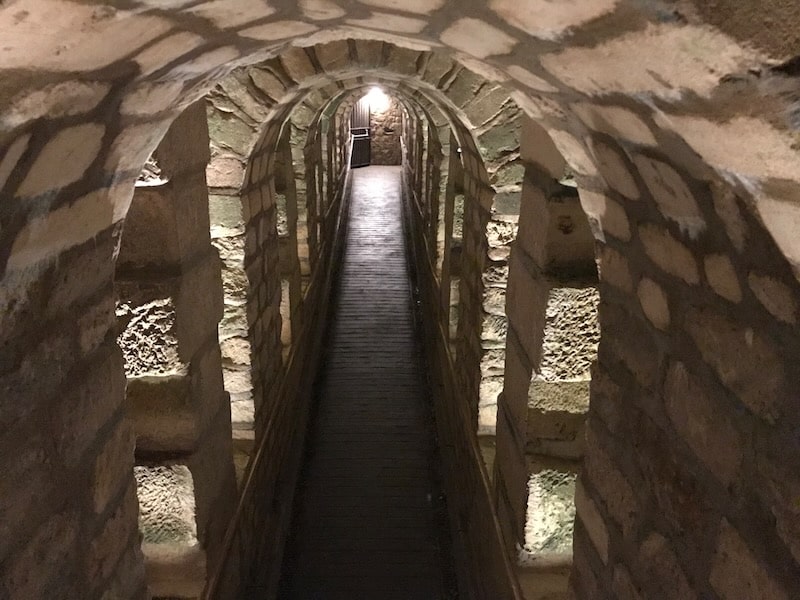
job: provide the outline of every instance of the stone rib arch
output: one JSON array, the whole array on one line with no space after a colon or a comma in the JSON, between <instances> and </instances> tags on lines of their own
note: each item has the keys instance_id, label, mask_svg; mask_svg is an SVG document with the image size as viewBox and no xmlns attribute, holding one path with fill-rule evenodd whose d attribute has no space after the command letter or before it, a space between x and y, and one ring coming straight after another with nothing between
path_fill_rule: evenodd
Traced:
<instances>
[{"instance_id":1,"label":"stone rib arch","mask_svg":"<svg viewBox=\"0 0 800 600\"><path fill-rule=\"evenodd\" d=\"M684 3L679 14L624 0L597 4L524 1L519 15L503 0L473 7L463 16L453 1L422 6L418 1L380 16L376 3L331 3L323 13L298 5L276 14L267 3L220 2L194 5L145 2L121 9L75 3L21 1L1 9L0 28L9 34L2 53L4 112L0 164L4 333L9 332L1 363L15 397L34 399L24 409L11 402L11 422L29 435L21 455L39 456L37 420L64 390L77 415L92 383L69 379L91 371L106 347L96 337L80 344L63 342L60 332L94 324L101 339L113 320L97 299L108 292L115 226L127 214L132 179L177 112L230 70L232 63L260 60L288 46L339 36L362 37L402 38L404 44L470 54L476 70L507 72L517 88L519 105L542 121L576 171L580 188L605 195L609 188L593 171L622 167L630 171L606 197L585 199L604 228L599 257L611 300L603 311L609 326L634 329L632 346L601 344L602 386L596 393L593 462L586 472L607 475L587 485L586 519L576 585L580 597L655 595L663 588L722 596L761 591L772 597L797 597L796 496L796 449L789 441L797 423L790 389L796 389L797 247L797 154L792 145L791 95L796 88L790 63L772 69L790 55L790 36L748 31L695 2ZM70 431L99 449L110 440L110 418L121 402L118 390L85 415L86 432L55 417L54 429ZM790 34L797 23L791 3L768 3L758 9L781 32ZM13 549L27 546L49 513L44 508L31 523L16 524L8 538ZM42 348L45 341L66 350L52 375L27 385L51 358ZM60 495L55 482L42 488L59 499L62 514L87 515L77 498ZM81 522L81 533L98 538L112 520L110 510ZM92 484L88 470L68 464L63 475L81 489ZM607 165L591 159L604 133L614 139ZM686 217L698 217L687 197L694 199L707 230L692 238ZM715 349L745 348L759 370ZM76 590L96 592L107 578L88 577ZM737 512L731 486L754 510ZM710 439L697 433L696 422L717 426ZM676 555L675 549L704 547L705 555ZM625 397L631 414L614 411L615 400ZM697 406L680 402L685 395L711 399ZM635 494L607 482L636 481ZM661 352L665 347L683 356L677 365ZM68 540L79 536L62 523L54 522ZM639 517L655 510L662 517L655 523ZM746 458L722 449L749 447ZM643 121L656 143L640 137ZM731 8L738 14L753 7L746 2ZM71 269L83 274L78 292ZM733 478L719 486L717 471Z\"/></svg>"}]
</instances>

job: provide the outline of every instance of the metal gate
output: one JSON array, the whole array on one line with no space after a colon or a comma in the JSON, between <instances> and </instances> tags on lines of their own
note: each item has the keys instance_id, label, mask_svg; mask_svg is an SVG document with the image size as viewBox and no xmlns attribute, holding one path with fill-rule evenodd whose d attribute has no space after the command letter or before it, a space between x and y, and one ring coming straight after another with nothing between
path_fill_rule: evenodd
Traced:
<instances>
[{"instance_id":1,"label":"metal gate","mask_svg":"<svg viewBox=\"0 0 800 600\"><path fill-rule=\"evenodd\" d=\"M350 166L355 167L368 166L370 163L370 115L369 100L364 96L352 109L350 128L352 147L351 162Z\"/></svg>"}]
</instances>

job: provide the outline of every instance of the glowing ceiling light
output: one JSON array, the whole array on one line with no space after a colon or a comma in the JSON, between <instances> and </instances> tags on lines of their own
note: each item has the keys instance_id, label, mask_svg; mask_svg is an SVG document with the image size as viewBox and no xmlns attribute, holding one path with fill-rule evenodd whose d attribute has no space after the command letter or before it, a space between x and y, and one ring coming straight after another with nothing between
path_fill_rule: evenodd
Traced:
<instances>
[{"instance_id":1,"label":"glowing ceiling light","mask_svg":"<svg viewBox=\"0 0 800 600\"><path fill-rule=\"evenodd\" d=\"M372 87L365 97L369 104L370 110L373 112L383 112L390 107L390 97L379 87Z\"/></svg>"}]
</instances>

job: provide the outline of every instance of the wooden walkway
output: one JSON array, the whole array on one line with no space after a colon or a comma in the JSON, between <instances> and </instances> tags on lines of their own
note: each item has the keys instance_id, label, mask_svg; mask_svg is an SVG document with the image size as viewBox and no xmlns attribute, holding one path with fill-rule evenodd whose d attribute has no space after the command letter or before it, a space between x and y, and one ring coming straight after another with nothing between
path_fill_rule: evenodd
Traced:
<instances>
[{"instance_id":1,"label":"wooden walkway","mask_svg":"<svg viewBox=\"0 0 800 600\"><path fill-rule=\"evenodd\" d=\"M297 493L292 532L284 560L280 598L311 600L423 600L455 597L445 518L439 495L433 425L415 325L402 220L400 167L368 167L354 170L348 233L325 360L319 382L304 468Z\"/></svg>"}]
</instances>

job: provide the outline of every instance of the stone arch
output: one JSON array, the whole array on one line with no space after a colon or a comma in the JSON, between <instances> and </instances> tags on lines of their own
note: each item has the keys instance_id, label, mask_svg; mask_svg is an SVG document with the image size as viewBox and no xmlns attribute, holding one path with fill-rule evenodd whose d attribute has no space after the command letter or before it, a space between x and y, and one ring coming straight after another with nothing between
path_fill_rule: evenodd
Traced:
<instances>
[{"instance_id":1,"label":"stone arch","mask_svg":"<svg viewBox=\"0 0 800 600\"><path fill-rule=\"evenodd\" d=\"M122 11L72 3L54 12L51 2L29 3L27 14L0 13L4 30L12 33L3 51L4 90L16 86L3 117L1 179L3 196L15 199L4 208L0 258L4 280L4 324L14 337L6 346L8 371L25 379L46 336L30 314L42 314L56 326L75 329L73 321L96 322L99 331L107 331L113 316L95 316L114 251L113 227L127 212L133 180L180 107L196 99L235 62L264 58L281 46L346 35L403 39L407 45L464 53L475 69L508 74L526 111L544 123L585 190L606 191L595 170L624 168L649 200L640 205L594 197L594 211L603 223L622 223L613 203L624 205L632 240L622 244L610 234L600 250L601 273L618 300L606 312L609 323L622 324L632 314L648 329L641 347L677 343L686 355L680 366L642 365L648 355L601 343L600 364L607 369L607 400L631 393L632 414L621 420L599 390L593 404L605 419L593 472L607 474L607 481L633 479L642 484L640 494L617 494L624 486L587 485L586 527L577 534L586 552L576 580L581 596L611 595L656 585L669 576L619 560L620 548L670 572L691 571L690 581L700 592L733 595L730 582L777 597L798 595L793 495L797 477L775 457L779 447L797 453L787 439L796 423L789 393L795 382L795 341L786 334L796 320L797 157L792 145L791 101L783 93L795 89L784 36L752 35L691 2L678 14L628 2L572 3L570 12L551 2L490 2L464 17L452 3L409 3L402 11L370 4L302 3L274 16L266 4L244 5L233 1L155 10L149 2ZM711 492L695 481L705 472L696 459L715 455L686 423L690 408L678 402L683 388L712 397L737 441L758 442L756 456L732 457L742 493L756 509L757 519L717 502L711 510L677 511L683 488L702 501L730 497L715 483ZM14 423L46 405L71 371L88 372L101 341L70 347L57 375L36 387L38 403L25 411L13 406ZM658 242L693 252L698 283L679 283L681 270L652 249ZM719 357L709 350L713 343L750 348L762 363L778 365L777 370L754 373L733 356ZM672 547L687 547L686 531L706 532L707 561L675 556ZM680 180L697 202L707 230L696 239L686 235L687 202ZM617 439L640 439L652 444L643 456L662 467L660 476L644 462L633 464ZM789 4L774 3L762 9L782 33L795 25ZM615 140L605 160L594 163L584 138L602 139L603 132ZM71 271L88 262L98 266L77 293ZM660 508L664 518L656 523L628 518L643 506ZM34 524L21 525L9 539L24 540L45 522L42 515ZM673 321L673 308L687 309L709 325L697 330L695 319ZM98 416L89 427L98 447L110 439ZM85 526L95 533L111 519L107 513ZM642 232L627 213L659 226ZM101 406L113 413L121 400L117 392ZM679 514L707 514L707 521L683 522ZM702 299L701 309L686 301L691 291ZM650 210L658 205L658 195L670 216ZM650 307L643 321L639 298ZM669 330L658 328L669 313ZM52 35L43 41L44 22ZM655 448L670 450L665 460ZM43 309L50 299L58 308Z\"/></svg>"},{"instance_id":2,"label":"stone arch","mask_svg":"<svg viewBox=\"0 0 800 600\"><path fill-rule=\"evenodd\" d=\"M470 243L477 260L464 263L475 264L478 270L466 276L477 281L458 294L458 286L442 291L443 302L448 305L451 294L467 301L466 307L453 309L470 318L461 320L460 327L473 338L465 355L472 358L464 363L461 381L471 390L466 396L473 397L476 428L483 428L485 433L493 433L497 389L490 384L501 379L503 366L504 280L497 280L496 273L502 270L508 247L516 232L513 222L521 185L521 172L518 164L519 146L517 128L518 112L508 92L444 57L381 43L381 60L367 64L369 77L396 86L436 113L442 114L455 132L459 144L471 158L464 168L475 173L475 194L484 186L483 197L501 196L499 202L480 208L475 205L466 220L475 222L482 233ZM242 72L232 80L238 83L221 84L251 116L262 114L255 107L266 98L284 103L294 94L303 94L286 104L275 105L276 114L284 114L305 96L335 94L339 86L350 87L350 82L362 77L358 69L364 66L356 57L375 47L375 43L361 40L346 40L301 50L295 49L250 70L249 76ZM227 112L212 129L223 142L231 138L226 133L230 110L241 113L244 109L230 109L231 98L224 95L219 108ZM257 150L270 133L266 127L259 142L253 142L253 134L240 142L239 156L252 146ZM493 245L494 260L485 266L480 255L489 253L489 242ZM486 295L494 298L491 314L484 311ZM490 216L500 204L504 206L502 215L496 219ZM305 80L315 81L315 87L306 89ZM490 408L486 416L479 419L478 413L485 414L484 403ZM482 340L485 335L501 337L497 339ZM482 269L490 269L494 275L482 274ZM487 123L498 126L500 130L487 128ZM490 362L491 366L481 368L481 362ZM239 170L243 179L249 177L243 170ZM294 82L295 88L288 86L286 80ZM488 232L492 241L484 239ZM496 103L501 107L493 113Z\"/></svg>"}]
</instances>

